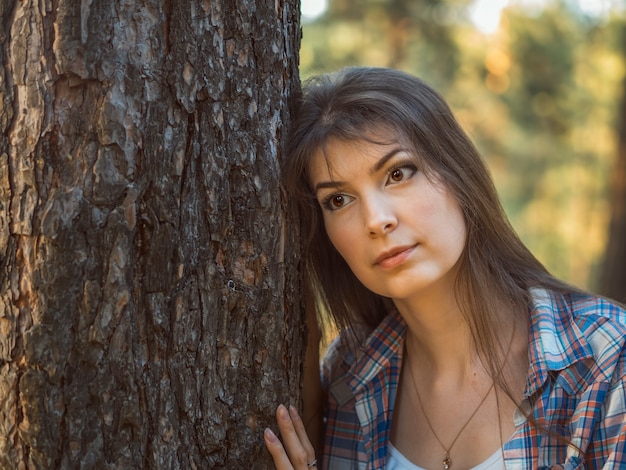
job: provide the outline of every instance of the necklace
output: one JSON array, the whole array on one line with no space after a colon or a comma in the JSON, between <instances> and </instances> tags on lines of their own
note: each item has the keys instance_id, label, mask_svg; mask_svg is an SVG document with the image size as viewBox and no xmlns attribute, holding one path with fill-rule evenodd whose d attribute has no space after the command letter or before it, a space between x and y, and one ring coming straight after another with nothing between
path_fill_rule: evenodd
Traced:
<instances>
[{"instance_id":1,"label":"necklace","mask_svg":"<svg viewBox=\"0 0 626 470\"><path fill-rule=\"evenodd\" d=\"M412 370L407 359L407 366L409 366L409 372L416 394L421 411L433 435L445 451L445 455L442 464L443 470L448 470L452 465L452 461L450 457L450 451L462 433L484 403L494 387L494 383L493 380L489 389L466 422L461 428L452 442L448 447L445 446L435 431L426 413L422 402Z\"/></svg>"}]
</instances>

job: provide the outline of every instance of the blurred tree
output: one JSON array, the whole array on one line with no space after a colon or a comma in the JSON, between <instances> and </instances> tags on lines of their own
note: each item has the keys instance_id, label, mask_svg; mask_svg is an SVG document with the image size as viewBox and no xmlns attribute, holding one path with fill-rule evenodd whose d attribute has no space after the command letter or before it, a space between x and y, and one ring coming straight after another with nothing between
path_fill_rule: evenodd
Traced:
<instances>
[{"instance_id":1,"label":"blurred tree","mask_svg":"<svg viewBox=\"0 0 626 470\"><path fill-rule=\"evenodd\" d=\"M493 166L508 213L521 236L540 259L556 274L576 284L588 287L592 284L591 275L603 250L606 211L605 188L613 142L611 135L611 119L615 93L622 71L621 67L615 67L616 55L607 39L608 25L579 15L562 2L555 3L532 16L520 9L509 8L506 12L499 36L487 49L484 71L485 83L499 99L504 110L498 116L507 120L507 124L498 123L499 132L481 133L479 140Z\"/></svg>"},{"instance_id":2,"label":"blurred tree","mask_svg":"<svg viewBox=\"0 0 626 470\"><path fill-rule=\"evenodd\" d=\"M596 200L590 192L596 189L576 180L582 175L575 170L586 158L570 145L571 136L587 111L580 103L592 101L586 98L587 91L576 85L576 54L585 39L585 31L579 20L562 5L558 4L545 10L535 18L530 18L522 10L507 11L505 28L508 36L506 46L512 64L508 74L508 87L499 95L508 110L510 123L504 143L507 169L513 177L508 178L506 194L507 208L522 237L539 257L560 276L571 278L570 259L571 253L561 237L556 235L562 216L567 218L566 232L577 227L571 225L573 214L563 212L573 194L571 186L576 186L577 193L585 195L580 202ZM586 281L579 277L576 282Z\"/></svg>"},{"instance_id":3,"label":"blurred tree","mask_svg":"<svg viewBox=\"0 0 626 470\"><path fill-rule=\"evenodd\" d=\"M0 5L0 301L0 469L96 468L157 469L227 468L268 469L271 460L263 445L262 428L273 422L276 403L298 399L304 340L296 258L297 237L285 219L285 203L278 185L278 164L289 116L288 101L298 84L297 55L299 44L298 2L233 1L71 1L1 0Z\"/></svg>"},{"instance_id":4,"label":"blurred tree","mask_svg":"<svg viewBox=\"0 0 626 470\"><path fill-rule=\"evenodd\" d=\"M599 277L598 288L599 292L622 302L626 303L626 77L623 81L622 97L619 109L618 127L619 141L616 164L612 174L610 203L611 209L611 216L606 249ZM624 60L626 64L626 24L624 24L622 35L622 49L624 56Z\"/></svg>"},{"instance_id":5,"label":"blurred tree","mask_svg":"<svg viewBox=\"0 0 626 470\"><path fill-rule=\"evenodd\" d=\"M459 67L458 48L453 36L453 25L463 9L471 0L361 0L357 1L335 0L330 1L328 11L318 20L304 27L304 37L310 39L303 43L301 62L301 73L304 78L315 73L335 70L347 65L365 65L389 67L410 70L427 80L438 84L439 90L444 90L453 82Z\"/></svg>"}]
</instances>

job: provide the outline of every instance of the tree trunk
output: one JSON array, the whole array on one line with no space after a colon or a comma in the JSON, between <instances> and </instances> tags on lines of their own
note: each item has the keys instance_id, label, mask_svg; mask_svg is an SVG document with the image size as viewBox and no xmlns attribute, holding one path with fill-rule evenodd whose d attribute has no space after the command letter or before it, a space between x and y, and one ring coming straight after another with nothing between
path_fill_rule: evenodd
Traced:
<instances>
[{"instance_id":1,"label":"tree trunk","mask_svg":"<svg viewBox=\"0 0 626 470\"><path fill-rule=\"evenodd\" d=\"M298 400L304 343L304 315L300 303L295 224L285 219L285 204L277 181L291 94L298 87L299 9L297 0L80 0L1 0L0 5L0 305L0 468L240 468L266 468L270 461L262 443L262 428L272 423L277 403Z\"/></svg>"},{"instance_id":2,"label":"tree trunk","mask_svg":"<svg viewBox=\"0 0 626 470\"><path fill-rule=\"evenodd\" d=\"M610 205L612 211L604 262L600 273L598 291L607 296L620 301L626 303L626 78L622 87L622 99L620 109L618 134L619 138L617 161L612 175ZM623 32L623 56L626 61L626 28Z\"/></svg>"}]
</instances>

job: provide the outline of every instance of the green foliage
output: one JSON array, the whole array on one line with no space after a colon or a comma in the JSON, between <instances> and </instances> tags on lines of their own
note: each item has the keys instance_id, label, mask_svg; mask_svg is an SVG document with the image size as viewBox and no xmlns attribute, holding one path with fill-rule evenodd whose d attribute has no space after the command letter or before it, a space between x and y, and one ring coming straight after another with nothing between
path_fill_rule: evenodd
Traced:
<instances>
[{"instance_id":1,"label":"green foliage","mask_svg":"<svg viewBox=\"0 0 626 470\"><path fill-rule=\"evenodd\" d=\"M505 206L513 224L534 253L557 275L586 288L593 284L592 274L601 258L606 240L609 176L616 154L615 122L624 74L622 43L626 24L623 11L600 18L585 16L573 7L577 3L553 0L542 9L531 11L510 7L504 11L498 32L490 35L481 34L469 22L467 10L472 0L330 0L329 11L317 20L304 25L301 58L302 78L348 65L373 65L399 68L420 76L445 95L461 122L488 160Z\"/></svg>"},{"instance_id":2,"label":"green foliage","mask_svg":"<svg viewBox=\"0 0 626 470\"><path fill-rule=\"evenodd\" d=\"M453 37L454 28L449 23L451 18L458 14L469 0L425 0L421 1L401 0L363 0L357 1L331 0L327 14L318 20L305 26L301 57L301 68L303 77L323 71L335 70L346 65L364 64L397 68L414 71L425 79L438 82L440 90L447 87L454 81L460 60L458 47Z\"/></svg>"}]
</instances>

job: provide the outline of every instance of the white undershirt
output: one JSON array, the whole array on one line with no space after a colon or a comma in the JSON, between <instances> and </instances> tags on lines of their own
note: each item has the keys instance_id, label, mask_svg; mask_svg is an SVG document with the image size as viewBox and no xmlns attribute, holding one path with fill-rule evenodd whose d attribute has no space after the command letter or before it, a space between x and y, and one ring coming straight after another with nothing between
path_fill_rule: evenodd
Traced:
<instances>
[{"instance_id":1,"label":"white undershirt","mask_svg":"<svg viewBox=\"0 0 626 470\"><path fill-rule=\"evenodd\" d=\"M388 455L386 468L389 470L427 470L412 463L389 442L388 445ZM471 468L470 470L500 470L504 468L504 463L502 449L498 449L497 451L484 461L478 465Z\"/></svg>"}]
</instances>

